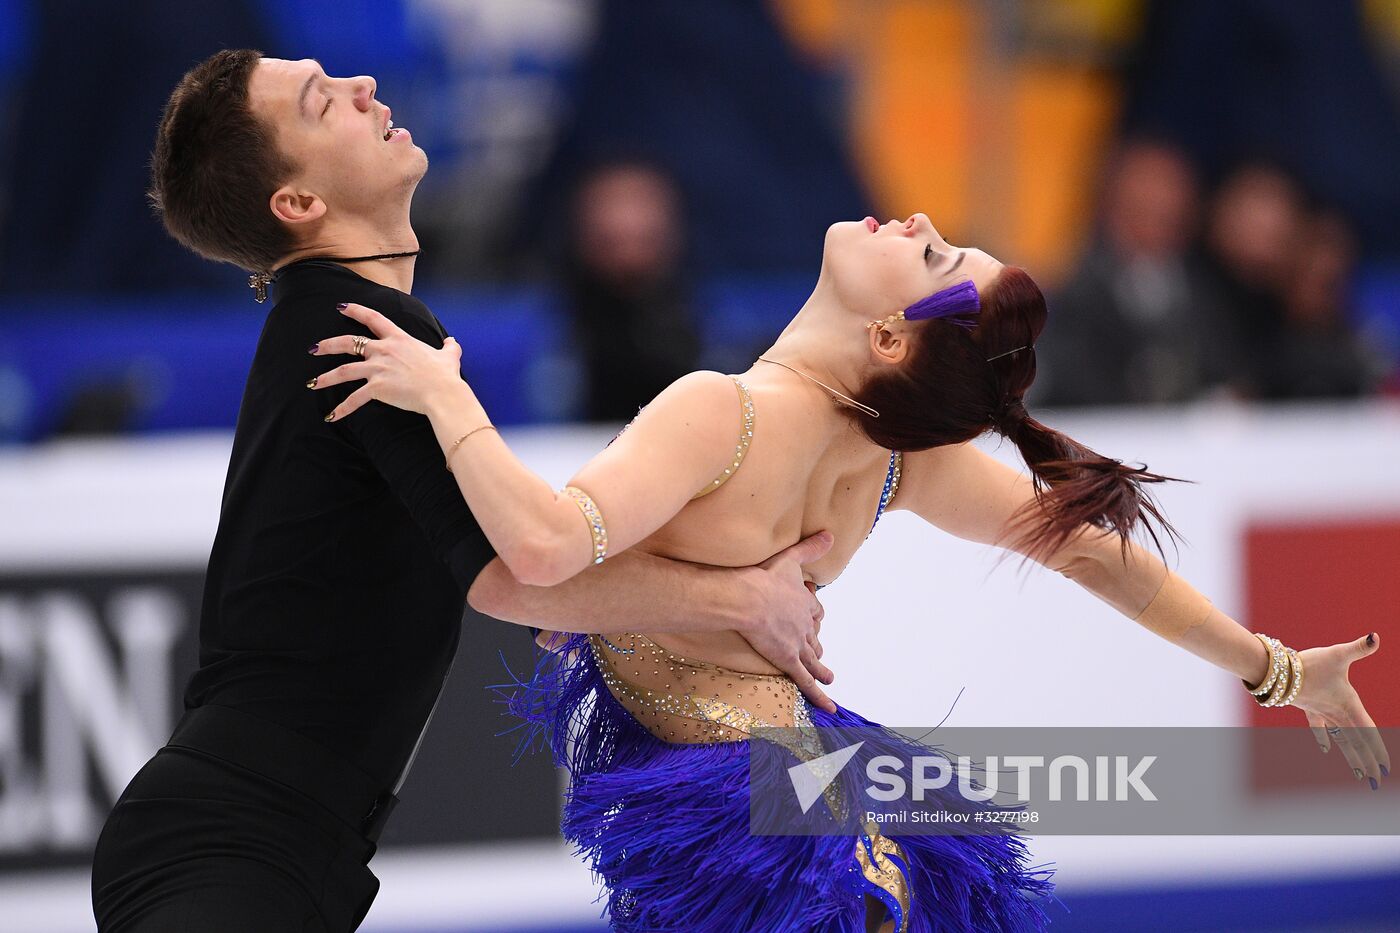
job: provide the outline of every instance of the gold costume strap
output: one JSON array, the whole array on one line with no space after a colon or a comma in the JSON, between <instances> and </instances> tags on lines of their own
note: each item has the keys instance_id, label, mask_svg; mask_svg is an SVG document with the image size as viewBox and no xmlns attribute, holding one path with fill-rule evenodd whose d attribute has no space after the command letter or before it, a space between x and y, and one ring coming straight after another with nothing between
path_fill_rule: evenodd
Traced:
<instances>
[{"instance_id":1,"label":"gold costume strap","mask_svg":"<svg viewBox=\"0 0 1400 933\"><path fill-rule=\"evenodd\" d=\"M692 497L692 501L715 491L737 472L749 449L753 435L754 411L751 395L747 386L735 376L731 377L739 393L742 409L742 426L731 465L704 488Z\"/></svg>"},{"instance_id":2,"label":"gold costume strap","mask_svg":"<svg viewBox=\"0 0 1400 933\"><path fill-rule=\"evenodd\" d=\"M1178 641L1191 629L1204 623L1214 608L1211 601L1170 569L1157 593L1134 621L1170 641Z\"/></svg>"}]
</instances>

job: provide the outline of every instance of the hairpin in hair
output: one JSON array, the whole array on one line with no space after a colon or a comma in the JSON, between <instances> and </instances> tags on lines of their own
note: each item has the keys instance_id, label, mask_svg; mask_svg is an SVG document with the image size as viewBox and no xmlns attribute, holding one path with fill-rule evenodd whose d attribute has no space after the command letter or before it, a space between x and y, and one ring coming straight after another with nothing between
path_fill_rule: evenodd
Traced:
<instances>
[{"instance_id":1,"label":"hairpin in hair","mask_svg":"<svg viewBox=\"0 0 1400 933\"><path fill-rule=\"evenodd\" d=\"M1026 349L1033 349L1033 344L1031 345L1025 345L996 355L986 359L990 362Z\"/></svg>"},{"instance_id":2,"label":"hairpin in hair","mask_svg":"<svg viewBox=\"0 0 1400 933\"><path fill-rule=\"evenodd\" d=\"M866 326L880 328L896 321L917 321L941 318L958 325L971 328L977 325L977 315L980 309L980 298L975 284L970 279L941 290L882 320L869 322Z\"/></svg>"}]
</instances>

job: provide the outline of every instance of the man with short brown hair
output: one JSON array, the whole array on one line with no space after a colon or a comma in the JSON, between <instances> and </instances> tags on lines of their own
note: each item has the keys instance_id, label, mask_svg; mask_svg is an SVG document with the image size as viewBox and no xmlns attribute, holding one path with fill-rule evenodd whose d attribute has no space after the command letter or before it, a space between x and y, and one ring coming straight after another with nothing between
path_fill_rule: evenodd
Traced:
<instances>
[{"instance_id":1,"label":"man with short brown hair","mask_svg":"<svg viewBox=\"0 0 1400 933\"><path fill-rule=\"evenodd\" d=\"M312 393L304 387L337 361L308 354L311 342L348 326L336 306L347 301L373 306L418 338L440 348L446 332L411 290L417 245L408 208L428 161L406 130L395 127L371 77L331 78L315 60L282 61L245 50L220 52L189 72L172 94L161 123L152 163L152 197L170 232L197 253L242 266L278 295L259 340L238 418L219 526L209 562L200 627L200 665L185 691L186 712L167 744L132 778L105 826L94 855L93 898L99 929L108 933L299 933L355 930L379 888L367 864L438 698L458 643L464 597L479 611L533 628L606 633L626 631L738 630L820 704L832 708L812 675L830 681L815 637L822 613L800 570L830 548L830 535L815 535L754 568L719 569L663 560L632 549L552 589L521 586L510 576L464 502L426 418L373 402L344 423L324 420L353 386Z\"/></svg>"},{"instance_id":2,"label":"man with short brown hair","mask_svg":"<svg viewBox=\"0 0 1400 933\"><path fill-rule=\"evenodd\" d=\"M256 270L269 269L295 248L293 232L266 209L265 195L269 185L279 186L300 168L279 150L273 129L250 110L250 80L261 58L254 50L224 50L214 55L189 73L173 93L165 109L152 155L152 184L149 195L170 234L199 255Z\"/></svg>"}]
</instances>

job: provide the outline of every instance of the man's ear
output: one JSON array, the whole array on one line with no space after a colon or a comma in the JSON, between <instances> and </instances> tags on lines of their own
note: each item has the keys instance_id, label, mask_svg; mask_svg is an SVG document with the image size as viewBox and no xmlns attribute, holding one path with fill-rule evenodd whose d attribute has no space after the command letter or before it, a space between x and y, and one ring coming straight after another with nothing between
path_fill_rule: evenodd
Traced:
<instances>
[{"instance_id":1,"label":"man's ear","mask_svg":"<svg viewBox=\"0 0 1400 933\"><path fill-rule=\"evenodd\" d=\"M867 330L872 356L876 361L892 364L903 363L910 349L911 334L907 323L901 322L880 326L872 326Z\"/></svg>"},{"instance_id":2,"label":"man's ear","mask_svg":"<svg viewBox=\"0 0 1400 933\"><path fill-rule=\"evenodd\" d=\"M326 203L315 194L289 186L283 186L272 194L269 204L274 215L280 220L294 226L308 223L321 219L326 213Z\"/></svg>"}]
</instances>

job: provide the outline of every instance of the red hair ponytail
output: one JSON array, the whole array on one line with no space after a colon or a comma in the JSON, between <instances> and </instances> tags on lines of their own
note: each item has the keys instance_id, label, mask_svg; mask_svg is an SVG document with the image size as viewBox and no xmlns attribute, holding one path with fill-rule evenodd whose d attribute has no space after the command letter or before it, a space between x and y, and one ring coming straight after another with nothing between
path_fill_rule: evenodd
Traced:
<instances>
[{"instance_id":1,"label":"red hair ponytail","mask_svg":"<svg viewBox=\"0 0 1400 933\"><path fill-rule=\"evenodd\" d=\"M903 364L870 378L856 397L882 413L879 419L860 417L859 426L874 443L894 450L915 451L971 440L991 429L1015 443L1032 473L1037 506L1014 517L1008 530L1017 532L1019 548L1040 559L1057 552L1087 524L1119 535L1125 549L1132 531L1143 526L1161 552L1161 544L1153 523L1175 539L1176 532L1143 485L1175 480L1104 456L1030 417L1021 400L1036 376L1034 345L1046 323L1048 312L1043 294L1031 277L1019 267L1006 267L982 297L977 326L970 329L937 319L917 324L910 353Z\"/></svg>"}]
</instances>

